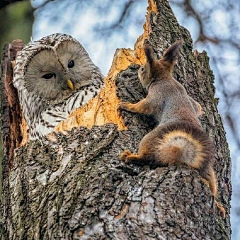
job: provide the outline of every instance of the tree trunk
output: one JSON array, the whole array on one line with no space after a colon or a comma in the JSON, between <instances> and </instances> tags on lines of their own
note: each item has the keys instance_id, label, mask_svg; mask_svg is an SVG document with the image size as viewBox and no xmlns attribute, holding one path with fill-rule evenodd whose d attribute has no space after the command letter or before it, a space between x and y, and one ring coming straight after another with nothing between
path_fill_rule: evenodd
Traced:
<instances>
[{"instance_id":1,"label":"tree trunk","mask_svg":"<svg viewBox=\"0 0 240 240\"><path fill-rule=\"evenodd\" d=\"M68 130L56 134L51 138L46 136L40 141L25 141L26 128L22 127L21 111L18 104L9 102L9 91L11 75L8 53L3 56L2 67L2 79L5 83L3 98L3 163L2 220L1 231L2 239L97 239L205 239L230 239L229 201L231 192L230 175L230 157L222 122L217 110L217 101L214 97L213 74L209 66L209 60L206 53L192 52L192 42L189 32L178 24L167 1L163 0L149 0L149 4L144 34L138 39L134 50L121 49L116 52L111 69L105 83L106 86L98 96L86 106L78 110L55 130ZM144 63L143 42L147 38L159 54L176 39L184 38L184 44L174 74L175 78L184 85L190 95L201 104L205 113L201 119L206 131L213 140L216 150L214 166L218 180L219 198L226 210L226 219L222 219L214 203L210 190L202 181L197 171L184 166L177 166L153 168L146 166L126 165L118 160L119 155L125 148L137 153L139 143L143 136L153 128L155 123L150 117L124 112L120 116L116 111L119 101L137 102L146 95L137 77L138 64ZM10 111L17 115L16 119L11 116ZM23 137L22 146L18 147L19 142ZM9 51L5 47L5 53Z\"/></svg>"}]
</instances>

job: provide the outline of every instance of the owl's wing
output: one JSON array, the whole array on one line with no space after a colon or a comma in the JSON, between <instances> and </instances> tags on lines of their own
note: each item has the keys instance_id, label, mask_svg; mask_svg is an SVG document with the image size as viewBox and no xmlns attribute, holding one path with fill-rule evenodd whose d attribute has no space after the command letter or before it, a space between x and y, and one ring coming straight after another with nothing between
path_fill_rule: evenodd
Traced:
<instances>
[{"instance_id":1,"label":"owl's wing","mask_svg":"<svg viewBox=\"0 0 240 240\"><path fill-rule=\"evenodd\" d=\"M45 122L45 124L49 126L50 127L54 127L60 122L64 120L68 117L69 114L65 111L64 110L61 106L57 106L50 108L46 109L46 111L42 113L40 117L40 121Z\"/></svg>"},{"instance_id":2,"label":"owl's wing","mask_svg":"<svg viewBox=\"0 0 240 240\"><path fill-rule=\"evenodd\" d=\"M60 122L64 120L68 117L69 114L63 110L61 106L55 106L51 108L48 108L40 114L39 118L30 126L30 140L38 139L38 138L48 134L54 131L54 129L58 124Z\"/></svg>"}]
</instances>

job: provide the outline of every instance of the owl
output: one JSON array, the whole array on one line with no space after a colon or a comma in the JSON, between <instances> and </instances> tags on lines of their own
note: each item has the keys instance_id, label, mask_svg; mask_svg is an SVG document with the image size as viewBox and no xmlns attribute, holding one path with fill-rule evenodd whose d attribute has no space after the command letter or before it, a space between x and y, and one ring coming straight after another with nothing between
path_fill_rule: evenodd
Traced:
<instances>
[{"instance_id":1,"label":"owl","mask_svg":"<svg viewBox=\"0 0 240 240\"><path fill-rule=\"evenodd\" d=\"M20 103L22 108L25 119L29 127L29 134L30 140L37 139L53 131L56 125L61 121L65 120L73 110L85 104L99 93L100 89L103 85L103 76L98 68L91 60L88 54L81 44L77 40L70 36L65 34L56 33L43 38L37 41L32 42L26 45L18 55L16 59L16 64L14 68L13 85L17 89Z\"/></svg>"}]
</instances>

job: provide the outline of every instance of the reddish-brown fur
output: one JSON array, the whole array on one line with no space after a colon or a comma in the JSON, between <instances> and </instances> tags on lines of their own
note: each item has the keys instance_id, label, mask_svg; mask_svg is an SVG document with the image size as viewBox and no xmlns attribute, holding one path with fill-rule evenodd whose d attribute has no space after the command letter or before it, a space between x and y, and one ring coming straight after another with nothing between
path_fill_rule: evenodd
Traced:
<instances>
[{"instance_id":1,"label":"reddish-brown fur","mask_svg":"<svg viewBox=\"0 0 240 240\"><path fill-rule=\"evenodd\" d=\"M166 149L161 151L161 155L165 156L162 158L167 160L166 162L162 161L162 163L165 163L170 165L174 163L180 163L180 159L182 154L181 148L180 148L176 146L172 146L167 148Z\"/></svg>"},{"instance_id":2,"label":"reddish-brown fur","mask_svg":"<svg viewBox=\"0 0 240 240\"><path fill-rule=\"evenodd\" d=\"M149 114L153 115L158 122L158 126L142 138L140 144L138 154L133 154L127 149L120 155L120 159L128 163L135 163L140 165L149 164L154 165L169 164L186 164L191 167L198 169L201 175L207 182L214 197L216 198L217 192L216 177L212 165L214 157L214 150L212 142L204 132L198 118L202 113L201 106L187 94L185 88L173 78L172 71L182 43L181 41L177 41L165 51L161 59L156 59L152 48L149 44L145 44L146 63L144 67L140 67L138 74L142 85L148 90L148 94L146 98L135 104L124 102L120 103L119 109L136 113ZM220 210L223 217L225 217L225 211L221 204L215 200L217 206Z\"/></svg>"}]
</instances>

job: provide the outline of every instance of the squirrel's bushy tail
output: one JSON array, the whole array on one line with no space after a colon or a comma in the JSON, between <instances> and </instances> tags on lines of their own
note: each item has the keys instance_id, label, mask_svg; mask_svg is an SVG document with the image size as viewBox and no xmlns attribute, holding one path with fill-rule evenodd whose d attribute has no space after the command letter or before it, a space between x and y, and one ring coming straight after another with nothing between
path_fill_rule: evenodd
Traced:
<instances>
[{"instance_id":1,"label":"squirrel's bushy tail","mask_svg":"<svg viewBox=\"0 0 240 240\"><path fill-rule=\"evenodd\" d=\"M158 137L159 135L158 144L154 147L158 149L156 149L156 159L160 162L164 164L180 164L184 163L189 166L199 170L201 176L209 182L209 186L214 196L216 196L217 192L216 179L212 166L212 161L214 158L214 148L212 143L208 136L200 129L195 127L190 124L184 124L173 124L168 126L164 128L159 128Z\"/></svg>"},{"instance_id":2,"label":"squirrel's bushy tail","mask_svg":"<svg viewBox=\"0 0 240 240\"><path fill-rule=\"evenodd\" d=\"M216 178L212 166L212 162L214 158L214 148L212 143L209 137L204 133L202 129L197 128L188 123L174 123L176 124L171 124L163 128L159 127L157 131L158 139L158 144L155 145L156 160L164 164L180 164L184 163L189 166L199 170L201 176L208 181L211 191L215 197L217 193Z\"/></svg>"},{"instance_id":3,"label":"squirrel's bushy tail","mask_svg":"<svg viewBox=\"0 0 240 240\"><path fill-rule=\"evenodd\" d=\"M183 130L174 130L174 131L166 133L160 141L158 147L159 156L159 160L163 163L173 164L174 163L184 163L194 168L199 169L203 165L205 160L210 156L207 155L210 150L205 148L203 142L196 138L190 133L188 133ZM208 141L208 138L205 139Z\"/></svg>"},{"instance_id":4,"label":"squirrel's bushy tail","mask_svg":"<svg viewBox=\"0 0 240 240\"><path fill-rule=\"evenodd\" d=\"M210 189L214 197L216 198L217 192L217 188L216 177L212 165L212 161L214 157L214 149L212 144L208 136L202 131L199 129L188 127L182 128L169 131L169 127L161 131L161 137L157 145L157 158L161 163L168 164L177 164L184 163L194 168L199 169L199 173L206 182ZM215 198L215 203L221 212L221 214L225 219L225 210L221 204ZM170 129L175 127L171 126Z\"/></svg>"}]
</instances>

